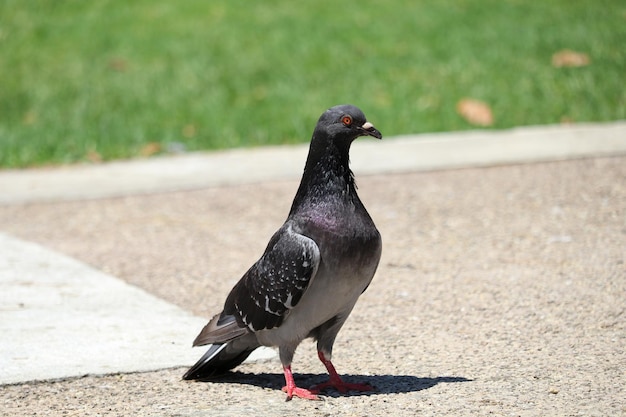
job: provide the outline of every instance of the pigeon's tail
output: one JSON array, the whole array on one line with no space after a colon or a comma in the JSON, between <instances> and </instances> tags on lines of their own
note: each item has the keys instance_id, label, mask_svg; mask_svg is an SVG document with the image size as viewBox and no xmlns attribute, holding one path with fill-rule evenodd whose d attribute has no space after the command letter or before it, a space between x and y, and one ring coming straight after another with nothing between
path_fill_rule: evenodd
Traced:
<instances>
[{"instance_id":1,"label":"pigeon's tail","mask_svg":"<svg viewBox=\"0 0 626 417\"><path fill-rule=\"evenodd\" d=\"M220 375L242 363L259 345L257 344L243 343L239 338L222 344L213 344L203 356L183 375L183 380L199 380L210 379Z\"/></svg>"}]
</instances>

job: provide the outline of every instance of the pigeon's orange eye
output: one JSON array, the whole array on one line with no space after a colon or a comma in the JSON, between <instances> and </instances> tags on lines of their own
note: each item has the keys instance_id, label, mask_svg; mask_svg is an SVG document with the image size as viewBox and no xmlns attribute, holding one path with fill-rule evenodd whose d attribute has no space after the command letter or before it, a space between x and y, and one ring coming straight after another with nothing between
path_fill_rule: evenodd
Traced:
<instances>
[{"instance_id":1,"label":"pigeon's orange eye","mask_svg":"<svg viewBox=\"0 0 626 417\"><path fill-rule=\"evenodd\" d=\"M352 123L352 118L350 116L346 115L342 117L342 123L346 126L350 126Z\"/></svg>"}]
</instances>

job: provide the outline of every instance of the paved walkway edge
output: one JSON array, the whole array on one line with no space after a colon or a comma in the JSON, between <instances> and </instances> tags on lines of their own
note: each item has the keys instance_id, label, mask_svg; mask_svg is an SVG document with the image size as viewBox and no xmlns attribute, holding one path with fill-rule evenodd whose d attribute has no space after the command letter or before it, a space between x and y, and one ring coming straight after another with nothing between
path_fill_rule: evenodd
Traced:
<instances>
[{"instance_id":1,"label":"paved walkway edge","mask_svg":"<svg viewBox=\"0 0 626 417\"><path fill-rule=\"evenodd\" d=\"M95 374L147 371L193 364L205 351L205 347L191 349L191 342L207 321L125 282L76 260L33 243L17 239L0 233L0 333L2 337L0 344L0 385L38 380L47 380ZM256 351L251 360L270 359L276 356L275 350L265 348Z\"/></svg>"},{"instance_id":2,"label":"paved walkway edge","mask_svg":"<svg viewBox=\"0 0 626 417\"><path fill-rule=\"evenodd\" d=\"M248 149L240 149L137 160L112 162L98 165L78 165L56 168L0 171L0 204L20 204L38 202L101 198L134 194L186 190L212 186L299 178L309 145L297 145ZM537 126L498 131L473 131L402 136L378 141L362 139L353 145L351 155L353 170L359 175L483 166L626 154L626 121L605 123Z\"/></svg>"}]
</instances>

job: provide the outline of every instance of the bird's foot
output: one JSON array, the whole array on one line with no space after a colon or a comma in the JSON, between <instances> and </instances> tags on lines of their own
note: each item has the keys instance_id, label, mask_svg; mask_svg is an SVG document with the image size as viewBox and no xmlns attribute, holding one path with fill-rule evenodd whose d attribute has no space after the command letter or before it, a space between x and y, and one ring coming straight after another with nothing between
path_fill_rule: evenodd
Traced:
<instances>
[{"instance_id":1,"label":"bird's foot","mask_svg":"<svg viewBox=\"0 0 626 417\"><path fill-rule=\"evenodd\" d=\"M316 392L302 388L296 386L290 366L285 366L283 367L286 385L282 389L287 395L286 401L290 401L294 396L304 399L313 400L320 400Z\"/></svg>"},{"instance_id":2,"label":"bird's foot","mask_svg":"<svg viewBox=\"0 0 626 417\"><path fill-rule=\"evenodd\" d=\"M366 383L347 383L340 379L335 378L331 378L329 381L315 385L310 388L311 391L316 393L329 388L333 388L342 393L346 393L350 391L366 392L374 390L374 387Z\"/></svg>"},{"instance_id":3,"label":"bird's foot","mask_svg":"<svg viewBox=\"0 0 626 417\"><path fill-rule=\"evenodd\" d=\"M294 396L300 398L310 400L320 400L320 398L316 395L316 391L312 390L308 390L303 388L301 388L294 386L290 387L286 386L282 388L283 392L287 393L287 397L286 401L290 401Z\"/></svg>"},{"instance_id":4,"label":"bird's foot","mask_svg":"<svg viewBox=\"0 0 626 417\"><path fill-rule=\"evenodd\" d=\"M374 387L366 383L347 383L342 380L331 361L322 350L318 350L318 356L327 369L329 374L329 381L316 385L310 388L312 391L317 392L329 388L333 388L341 393L345 393L351 391L365 392L374 390Z\"/></svg>"}]
</instances>

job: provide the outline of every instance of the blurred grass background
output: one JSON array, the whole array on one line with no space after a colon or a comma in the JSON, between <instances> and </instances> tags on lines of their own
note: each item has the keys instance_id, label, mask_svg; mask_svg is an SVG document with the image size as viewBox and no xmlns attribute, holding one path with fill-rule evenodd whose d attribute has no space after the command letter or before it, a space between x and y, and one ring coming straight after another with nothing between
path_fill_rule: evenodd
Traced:
<instances>
[{"instance_id":1,"label":"blurred grass background","mask_svg":"<svg viewBox=\"0 0 626 417\"><path fill-rule=\"evenodd\" d=\"M463 96L483 100L493 109L495 128L563 122L606 121L626 118L626 3L622 0L555 0L544 2L516 0L420 0L268 1L140 0L129 2L102 0L0 0L0 167L6 168L135 157L162 152L306 142L320 113L336 103L356 103L385 135L467 129L473 127L456 113L455 105ZM588 54L590 65L572 68L551 66L551 56L564 48Z\"/></svg>"}]
</instances>

